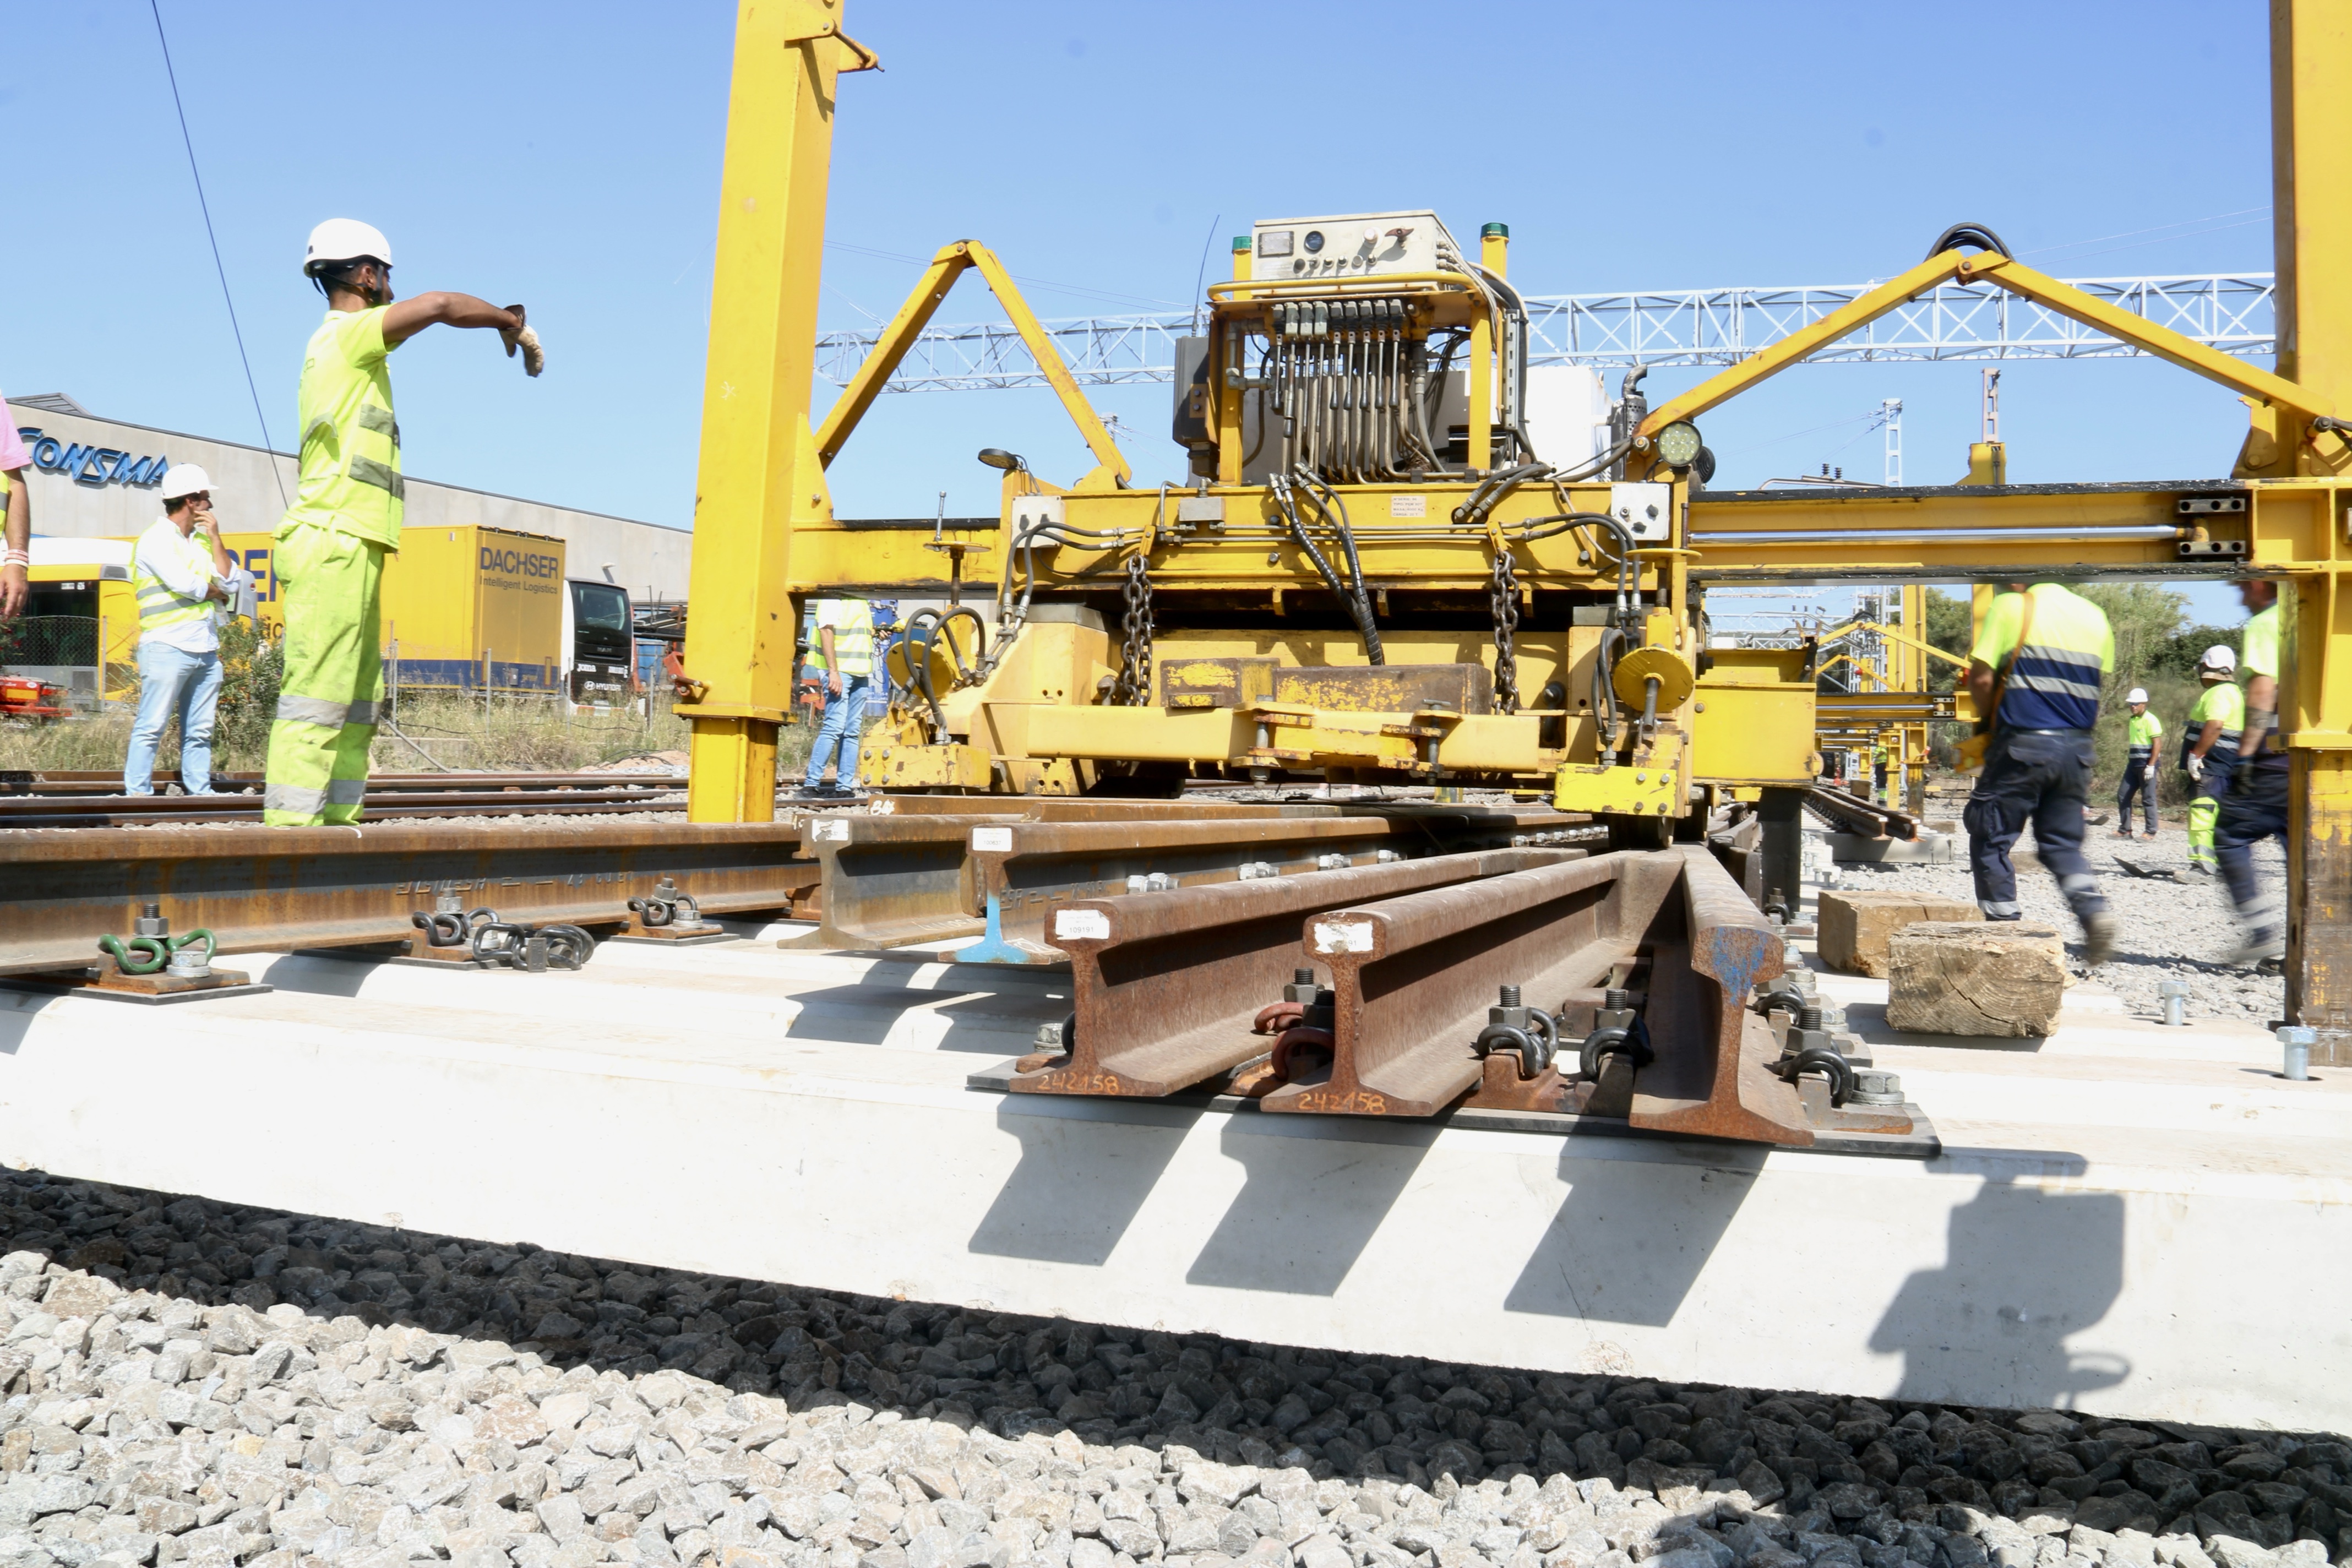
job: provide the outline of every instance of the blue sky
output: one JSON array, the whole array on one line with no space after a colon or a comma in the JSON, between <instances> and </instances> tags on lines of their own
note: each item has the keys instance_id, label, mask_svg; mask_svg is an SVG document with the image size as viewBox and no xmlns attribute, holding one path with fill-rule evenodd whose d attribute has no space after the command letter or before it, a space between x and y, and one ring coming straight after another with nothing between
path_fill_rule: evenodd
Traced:
<instances>
[{"instance_id":1,"label":"blue sky","mask_svg":"<svg viewBox=\"0 0 2352 1568\"><path fill-rule=\"evenodd\" d=\"M1253 216L1434 205L1458 235L1508 221L1514 278L1529 292L1861 280L1906 267L1952 221L1989 223L2032 263L2064 277L2269 268L2266 14L2259 0L1937 6L1873 4L1283 4L974 5L846 0L848 31L878 51L887 69L844 79L835 147L824 300L828 327L889 313L939 244L970 236L997 247L1047 318L1187 305L1206 240L1213 271ZM298 273L304 234L323 216L364 216L392 236L403 291L447 287L528 304L551 354L547 375L529 383L486 335L428 332L394 361L409 471L456 483L677 524L690 514L732 7L412 3L348 14L307 4L160 2L270 436L288 445L300 347L322 307ZM243 440L258 438L144 0L5 1L0 115L16 174L0 388L68 392L103 416ZM2003 421L2014 480L2164 479L2226 473L2244 422L2229 393L2153 362L2013 363L2003 374ZM1729 485L1834 463L1875 478L1880 447L1861 419L1887 396L1905 399L1907 479L1958 478L1977 424L1976 365L1804 366L1715 413L1705 424ZM1083 471L1083 447L1046 394L886 396L832 472L846 516L989 510L995 477L971 458L980 445L1013 447L1050 477ZM1165 386L1097 389L1097 405L1140 433L1128 446L1140 478L1177 476ZM988 319L993 302L969 279L940 319ZM2228 595L2204 592L2198 611L2221 620ZM1654 397L1696 378L1657 373Z\"/></svg>"}]
</instances>

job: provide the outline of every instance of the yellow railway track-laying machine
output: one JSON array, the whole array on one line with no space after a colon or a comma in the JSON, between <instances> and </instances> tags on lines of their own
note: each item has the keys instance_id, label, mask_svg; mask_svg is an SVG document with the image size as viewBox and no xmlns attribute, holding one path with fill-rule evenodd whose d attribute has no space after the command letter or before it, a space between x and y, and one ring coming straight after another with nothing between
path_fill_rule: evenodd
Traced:
<instances>
[{"instance_id":1,"label":"yellow railway track-laying machine","mask_svg":"<svg viewBox=\"0 0 2352 1568\"><path fill-rule=\"evenodd\" d=\"M1705 594L1715 584L1915 583L1995 575L2276 575L2294 622L2282 711L2299 770L2289 1005L2344 1005L2342 899L2352 887L2352 696L2336 651L2352 628L2338 592L2352 485L2336 383L2352 375L2352 302L2339 258L2352 252L2352 165L2326 153L2352 132L2352 37L2323 0L2273 4L2279 356L2275 373L2211 349L2022 266L1985 228L1961 225L1883 287L1654 408L1631 375L1610 401L1588 373L1530 373L1528 313L1509 278L1507 228L1491 222L1465 247L1428 210L1262 221L1234 246L1234 277L1209 289L1203 332L1182 346L1174 422L1187 482L1142 487L991 251L969 240L944 247L821 426L807 417L835 79L874 60L841 32L840 0L744 1L739 24L708 369L687 666L696 820L753 820L772 814L776 727L788 721L798 599L829 591L939 598L951 606L918 616L899 700L861 757L862 782L877 789L1007 795L1171 793L1189 779L1319 778L1501 787L1605 820L1625 847L1691 835L1722 796L1792 800L1819 769L1815 680L1802 650L1708 648ZM2004 289L2234 389L2252 416L2230 477L2204 481L1713 492L1697 420L1721 402L1940 283ZM980 457L1003 471L1000 517L939 526L863 525L834 517L824 471L961 273L976 268L992 287L1084 435L1096 466L1063 487L1002 449Z\"/></svg>"}]
</instances>

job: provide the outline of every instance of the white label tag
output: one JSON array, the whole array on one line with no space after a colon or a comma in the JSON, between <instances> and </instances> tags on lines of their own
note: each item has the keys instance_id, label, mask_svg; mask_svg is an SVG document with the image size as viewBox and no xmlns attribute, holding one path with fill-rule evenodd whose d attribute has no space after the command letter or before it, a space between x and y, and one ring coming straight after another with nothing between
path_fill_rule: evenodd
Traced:
<instances>
[{"instance_id":1,"label":"white label tag","mask_svg":"<svg viewBox=\"0 0 2352 1568\"><path fill-rule=\"evenodd\" d=\"M971 835L971 848L978 852L1010 852L1013 847L1013 836L1011 828L1000 826L994 827L982 826L974 828Z\"/></svg>"},{"instance_id":2,"label":"white label tag","mask_svg":"<svg viewBox=\"0 0 2352 1568\"><path fill-rule=\"evenodd\" d=\"M1419 518L1427 516L1427 497L1421 495L1401 495L1391 496L1389 515L1392 518Z\"/></svg>"},{"instance_id":3,"label":"white label tag","mask_svg":"<svg viewBox=\"0 0 2352 1568\"><path fill-rule=\"evenodd\" d=\"M1108 918L1103 911L1084 909L1065 909L1055 910L1054 927L1055 940L1108 940L1110 935Z\"/></svg>"},{"instance_id":4,"label":"white label tag","mask_svg":"<svg viewBox=\"0 0 2352 1568\"><path fill-rule=\"evenodd\" d=\"M1317 950L1322 953L1369 952L1372 951L1374 928L1370 921L1341 921L1338 922L1318 922L1313 930Z\"/></svg>"},{"instance_id":5,"label":"white label tag","mask_svg":"<svg viewBox=\"0 0 2352 1568\"><path fill-rule=\"evenodd\" d=\"M817 818L811 824L810 837L815 841L848 842L850 823L845 818Z\"/></svg>"}]
</instances>

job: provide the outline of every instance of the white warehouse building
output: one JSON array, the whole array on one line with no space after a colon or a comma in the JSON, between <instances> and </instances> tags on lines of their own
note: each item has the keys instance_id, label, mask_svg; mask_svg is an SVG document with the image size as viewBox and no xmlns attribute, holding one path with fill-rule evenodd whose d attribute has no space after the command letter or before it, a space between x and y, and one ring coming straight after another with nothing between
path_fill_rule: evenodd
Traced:
<instances>
[{"instance_id":1,"label":"white warehouse building","mask_svg":"<svg viewBox=\"0 0 2352 1568\"><path fill-rule=\"evenodd\" d=\"M195 462L213 479L215 509L226 532L272 532L296 484L297 458L256 447L100 418L58 393L7 400L33 460L30 485L35 533L44 537L85 539L136 537L161 514L157 493L164 468L172 463ZM443 484L408 475L404 486L406 527L418 530L478 525L563 540L569 575L615 583L638 603L679 601L687 595L691 534L689 531Z\"/></svg>"}]
</instances>

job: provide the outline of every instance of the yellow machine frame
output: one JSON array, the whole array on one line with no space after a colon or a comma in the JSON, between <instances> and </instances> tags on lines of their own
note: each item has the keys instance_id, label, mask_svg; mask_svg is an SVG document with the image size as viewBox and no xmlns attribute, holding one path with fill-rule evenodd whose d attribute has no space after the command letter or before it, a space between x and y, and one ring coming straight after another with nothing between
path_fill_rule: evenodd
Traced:
<instances>
[{"instance_id":1,"label":"yellow machine frame","mask_svg":"<svg viewBox=\"0 0 2352 1568\"><path fill-rule=\"evenodd\" d=\"M835 78L874 61L840 34L840 0L741 0L706 389L688 668L696 687L690 816L701 821L763 819L773 812L775 727L787 721L796 597L832 591L942 594L941 556L922 535L847 530L834 520L823 470L959 271L979 266L1085 432L1097 467L1068 491L1009 471L1003 527L963 542L1009 544L1023 523L1057 514L1062 541L1033 552L1047 596L1008 647L950 660L938 713L903 710L869 752L868 781L888 787L1031 792L1084 790L1139 763L1504 782L1575 808L1664 822L1691 811L1695 784L1733 790L1797 782L1784 736L1796 708L1813 732L1810 681L1762 700L1706 667L1692 594L1707 583L1910 582L1985 575L2258 574L2281 579L2288 634L2280 716L2294 744L2289 1012L2352 1001L2352 956L2339 904L2352 894L2352 610L2342 595L2352 449L2336 416L2352 371L2352 298L2340 262L2352 249L2352 167L2335 153L2352 140L2352 38L2324 0L2273 0L2278 356L2269 373L2103 303L2000 254L1947 248L1840 310L1648 412L1628 472L1642 472L1658 437L1942 281L2009 289L2238 391L2251 412L2229 490L2244 508L2188 516L2176 487L1999 485L1710 498L1664 468L1670 533L1627 562L1643 611L1627 636L1659 698L1655 725L1636 735L1587 707L1474 714L1431 702L1372 710L1306 694L1236 690L1230 705L1105 704L1120 660L1108 623L1076 601L1116 602L1127 560L1146 560L1152 591L1174 604L1232 607L1226 632L1206 613L1158 634L1155 662L1339 671L1368 662L1352 637L1295 610L1322 585L1262 487L1241 484L1240 405L1212 375L1216 473L1199 489L1141 490L991 255L970 242L943 250L818 438L807 419ZM1470 484L1345 485L1367 593L1402 607L1484 594L1507 556L1524 613L1549 595L1607 595L1616 578L1599 530L1540 531L1536 520L1608 507L1607 484L1526 485L1469 526L1445 524ZM1234 279L1211 289L1211 365L1233 332L1297 292L1376 291L1470 332L1469 466L1486 469L1495 448L1495 332L1483 292L1454 273L1301 282L1252 279L1244 259ZM1586 684L1601 629L1538 616L1517 643L1522 690ZM1397 665L1435 666L1488 658L1475 634L1381 629ZM1479 260L1500 278L1506 243L1487 235ZM1020 567L999 549L1000 592ZM1916 692L1925 666L1895 682Z\"/></svg>"}]
</instances>

